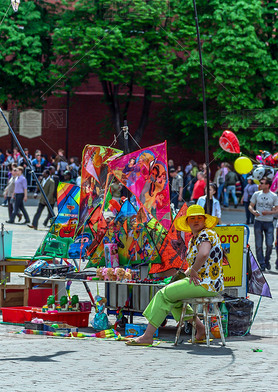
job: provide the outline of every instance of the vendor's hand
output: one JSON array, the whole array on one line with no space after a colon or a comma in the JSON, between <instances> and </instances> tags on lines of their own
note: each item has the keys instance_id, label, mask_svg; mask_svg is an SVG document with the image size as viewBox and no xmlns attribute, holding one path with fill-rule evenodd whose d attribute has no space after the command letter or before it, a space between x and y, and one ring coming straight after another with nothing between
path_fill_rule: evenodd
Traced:
<instances>
[{"instance_id":1,"label":"vendor's hand","mask_svg":"<svg viewBox=\"0 0 278 392\"><path fill-rule=\"evenodd\" d=\"M255 210L254 213L255 216L260 216L260 213L259 212Z\"/></svg>"},{"instance_id":2,"label":"vendor's hand","mask_svg":"<svg viewBox=\"0 0 278 392\"><path fill-rule=\"evenodd\" d=\"M186 277L190 276L190 268L186 268L188 269L184 271L185 275L186 276L188 276Z\"/></svg>"},{"instance_id":3,"label":"vendor's hand","mask_svg":"<svg viewBox=\"0 0 278 392\"><path fill-rule=\"evenodd\" d=\"M194 269L191 269L190 272L190 276L189 281L190 283L193 282L195 286L196 285L200 285L200 281L202 281L202 280L198 274Z\"/></svg>"},{"instance_id":4,"label":"vendor's hand","mask_svg":"<svg viewBox=\"0 0 278 392\"><path fill-rule=\"evenodd\" d=\"M271 211L262 211L262 215L270 215L271 213Z\"/></svg>"}]
</instances>

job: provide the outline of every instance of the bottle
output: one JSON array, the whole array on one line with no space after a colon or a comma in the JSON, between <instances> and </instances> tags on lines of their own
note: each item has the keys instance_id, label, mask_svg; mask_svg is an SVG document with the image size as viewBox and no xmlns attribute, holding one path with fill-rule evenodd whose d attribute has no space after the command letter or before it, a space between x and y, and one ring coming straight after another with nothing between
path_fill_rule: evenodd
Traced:
<instances>
[{"instance_id":1,"label":"bottle","mask_svg":"<svg viewBox=\"0 0 278 392\"><path fill-rule=\"evenodd\" d=\"M213 316L212 318L211 316L211 332L214 337L218 339L220 338L220 332L217 320L217 317Z\"/></svg>"},{"instance_id":2,"label":"bottle","mask_svg":"<svg viewBox=\"0 0 278 392\"><path fill-rule=\"evenodd\" d=\"M224 301L223 301L220 306L221 317L223 332L225 337L229 336L228 335L228 311Z\"/></svg>"}]
</instances>

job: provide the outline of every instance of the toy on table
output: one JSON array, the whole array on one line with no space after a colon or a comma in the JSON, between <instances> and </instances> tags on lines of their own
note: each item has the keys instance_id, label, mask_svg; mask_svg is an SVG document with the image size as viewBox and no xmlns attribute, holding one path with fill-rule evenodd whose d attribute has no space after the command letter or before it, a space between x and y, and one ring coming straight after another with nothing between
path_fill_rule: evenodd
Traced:
<instances>
[{"instance_id":1,"label":"toy on table","mask_svg":"<svg viewBox=\"0 0 278 392\"><path fill-rule=\"evenodd\" d=\"M55 301L55 297L54 295L50 295L47 299L47 309L50 310L55 310L56 308Z\"/></svg>"},{"instance_id":2,"label":"toy on table","mask_svg":"<svg viewBox=\"0 0 278 392\"><path fill-rule=\"evenodd\" d=\"M60 301L61 310L63 311L67 311L69 307L68 300L67 296L63 295L65 296L61 296Z\"/></svg>"},{"instance_id":3,"label":"toy on table","mask_svg":"<svg viewBox=\"0 0 278 392\"><path fill-rule=\"evenodd\" d=\"M116 281L117 278L115 272L113 268L108 268L106 274L107 272L108 280L111 281Z\"/></svg>"},{"instance_id":4,"label":"toy on table","mask_svg":"<svg viewBox=\"0 0 278 392\"><path fill-rule=\"evenodd\" d=\"M79 299L78 295L73 295L71 299L71 302L72 310L77 311L79 311Z\"/></svg>"},{"instance_id":5,"label":"toy on table","mask_svg":"<svg viewBox=\"0 0 278 392\"><path fill-rule=\"evenodd\" d=\"M105 309L105 305L107 301L107 299L98 295L95 298L95 309L96 313L91 323L94 329L100 331L104 330L109 328L109 322L106 313L104 313Z\"/></svg>"},{"instance_id":6,"label":"toy on table","mask_svg":"<svg viewBox=\"0 0 278 392\"><path fill-rule=\"evenodd\" d=\"M125 270L125 277L123 277L127 280L131 280L132 278L131 270L128 268Z\"/></svg>"},{"instance_id":7,"label":"toy on table","mask_svg":"<svg viewBox=\"0 0 278 392\"><path fill-rule=\"evenodd\" d=\"M103 268L102 267L98 267L96 270L96 277L100 278L99 279L99 280L103 280L104 278L103 274L102 273Z\"/></svg>"},{"instance_id":8,"label":"toy on table","mask_svg":"<svg viewBox=\"0 0 278 392\"><path fill-rule=\"evenodd\" d=\"M122 268L117 268L115 269L116 279L117 281L121 281L124 280L125 276L125 270Z\"/></svg>"}]
</instances>

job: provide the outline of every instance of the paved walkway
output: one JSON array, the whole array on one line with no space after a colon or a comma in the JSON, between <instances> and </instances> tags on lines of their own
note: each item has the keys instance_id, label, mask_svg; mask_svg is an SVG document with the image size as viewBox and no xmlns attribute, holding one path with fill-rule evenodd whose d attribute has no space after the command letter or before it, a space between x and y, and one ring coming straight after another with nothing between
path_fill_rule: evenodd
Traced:
<instances>
[{"instance_id":1,"label":"paved walkway","mask_svg":"<svg viewBox=\"0 0 278 392\"><path fill-rule=\"evenodd\" d=\"M215 340L211 348L186 343L188 337L183 334L184 343L176 347L172 346L175 330L170 328L161 331L160 336L165 339L155 348L126 347L124 343L112 341L50 338L24 335L16 335L9 332L21 329L14 326L0 326L1 363L0 372L3 392L35 392L102 391L173 391L181 390L204 391L242 391L251 390L268 392L277 388L278 332L277 312L278 304L277 298L278 294L277 274L273 272L265 275L270 285L273 299L263 298L250 336L244 337L227 337L227 346L223 347ZM47 231L34 231L23 225L7 225L6 229L13 230L13 255L32 255ZM223 211L223 223L245 223L244 212L237 210ZM83 300L88 298L82 284L76 283L71 290L72 294L77 293ZM0 206L0 223L7 219L7 209ZM28 206L30 217L34 215L36 207ZM91 290L96 295L96 283L90 283ZM250 243L254 250L253 232L251 228ZM257 305L259 297L249 296ZM275 254L273 253L271 264L275 263ZM258 348L263 352L254 352ZM116 319L110 316L112 322ZM100 290L104 287L99 284ZM88 327L87 332L92 331Z\"/></svg>"}]
</instances>

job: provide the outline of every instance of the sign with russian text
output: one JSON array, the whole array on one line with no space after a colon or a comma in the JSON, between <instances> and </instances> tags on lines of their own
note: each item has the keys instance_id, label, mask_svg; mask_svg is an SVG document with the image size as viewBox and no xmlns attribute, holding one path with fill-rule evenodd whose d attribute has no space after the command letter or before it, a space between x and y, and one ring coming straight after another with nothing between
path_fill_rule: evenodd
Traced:
<instances>
[{"instance_id":1,"label":"sign with russian text","mask_svg":"<svg viewBox=\"0 0 278 392\"><path fill-rule=\"evenodd\" d=\"M215 230L219 236L222 246L225 251L227 258L227 262L223 262L224 280L224 287L237 286L242 286L242 272L243 260L244 238L244 226L216 226Z\"/></svg>"}]
</instances>

